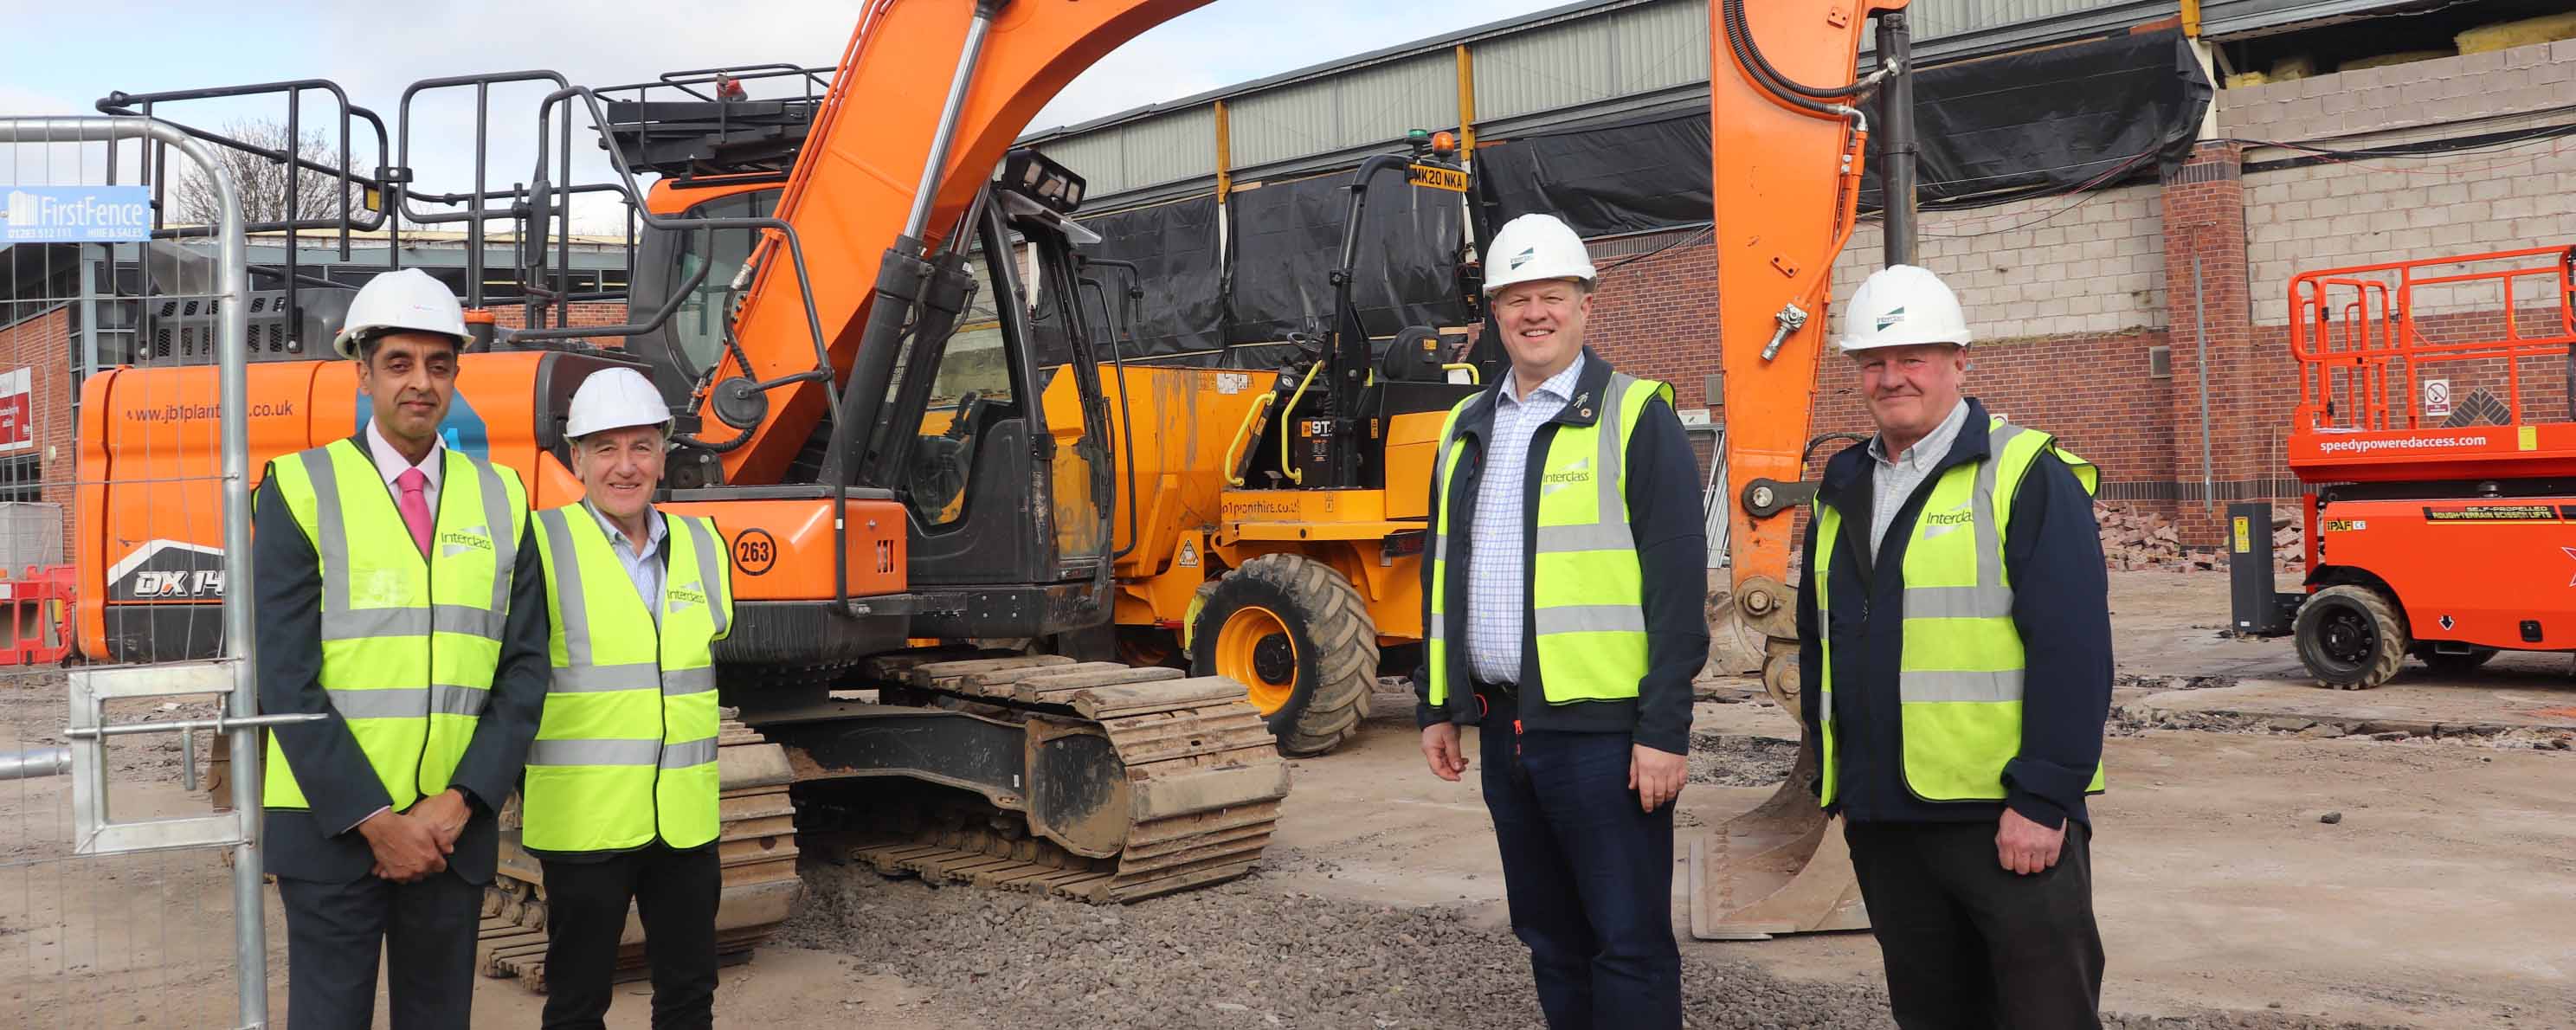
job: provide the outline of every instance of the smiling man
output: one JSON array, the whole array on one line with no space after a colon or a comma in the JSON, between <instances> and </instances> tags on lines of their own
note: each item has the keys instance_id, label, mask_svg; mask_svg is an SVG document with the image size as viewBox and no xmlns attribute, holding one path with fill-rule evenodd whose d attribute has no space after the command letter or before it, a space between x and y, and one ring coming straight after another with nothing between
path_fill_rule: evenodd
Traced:
<instances>
[{"instance_id":1,"label":"smiling man","mask_svg":"<svg viewBox=\"0 0 2576 1030\"><path fill-rule=\"evenodd\" d=\"M1843 449L1828 461L1807 537L1798 622L1807 737L1820 745L1819 803L1846 818L1845 837L1883 959L1893 1015L1904 1028L2095 1028L2104 956L2091 906L2087 795L2103 789L2101 754L2113 675L2106 578L2091 497L2099 473L2045 433L2012 424L1963 394L1970 334L1956 296L1929 270L1897 264L1870 276L1849 300L1841 342L1879 432L1866 447Z\"/></svg>"},{"instance_id":2,"label":"smiling man","mask_svg":"<svg viewBox=\"0 0 2576 1030\"><path fill-rule=\"evenodd\" d=\"M406 269L373 277L352 300L334 347L355 362L370 416L357 434L271 462L254 503L253 583L258 602L257 673L263 711L329 714L328 721L272 729L263 798L269 870L276 875L288 931L289 1019L293 1029L367 1027L373 1017L380 953L389 983L391 1026L402 1029L467 1026L481 893L496 868L498 813L517 783L546 687L544 604L523 486L516 473L447 448L438 431L453 396L466 327L455 294L422 270Z\"/></svg>"},{"instance_id":3,"label":"smiling man","mask_svg":"<svg viewBox=\"0 0 2576 1030\"><path fill-rule=\"evenodd\" d=\"M651 1025L660 1030L710 1027L717 976L714 923L720 894L718 712L712 644L727 635L733 618L728 562L711 519L658 512L652 502L664 472L670 413L656 388L632 368L613 367L590 374L572 397L566 428L573 472L586 489L582 503L538 512L539 545L549 590L553 679L527 765L521 844L541 861L548 904L547 996L542 1025L549 1029L602 1027L630 901L641 917L653 986Z\"/></svg>"},{"instance_id":4,"label":"smiling man","mask_svg":"<svg viewBox=\"0 0 2576 1030\"><path fill-rule=\"evenodd\" d=\"M1486 250L1489 308L1513 366L1509 375L1454 407L1443 430L1429 498L1434 537L1424 569L1426 664L1417 674L1422 750L1434 775L1457 781L1467 767L1460 726L1480 726L1483 794L1496 827L1513 930L1530 949L1538 997L1550 1028L1668 1028L1681 1026L1679 957L1670 922L1674 802L1686 778L1693 677L1706 658L1704 542L1694 459L1666 385L1621 374L1584 345L1597 276L1581 238L1553 216L1532 213L1507 223Z\"/></svg>"}]
</instances>

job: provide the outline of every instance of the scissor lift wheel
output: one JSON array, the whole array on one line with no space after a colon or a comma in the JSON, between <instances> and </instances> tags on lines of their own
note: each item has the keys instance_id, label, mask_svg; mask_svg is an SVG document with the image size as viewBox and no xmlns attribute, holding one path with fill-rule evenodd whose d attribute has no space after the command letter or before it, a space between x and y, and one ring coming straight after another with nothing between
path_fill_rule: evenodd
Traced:
<instances>
[{"instance_id":1,"label":"scissor lift wheel","mask_svg":"<svg viewBox=\"0 0 2576 1030\"><path fill-rule=\"evenodd\" d=\"M2392 598L2374 587L2346 583L2317 592L2301 607L2293 628L2297 647L2304 665L2320 685L2341 689L2374 689L2397 674L2410 649L2409 631Z\"/></svg>"}]
</instances>

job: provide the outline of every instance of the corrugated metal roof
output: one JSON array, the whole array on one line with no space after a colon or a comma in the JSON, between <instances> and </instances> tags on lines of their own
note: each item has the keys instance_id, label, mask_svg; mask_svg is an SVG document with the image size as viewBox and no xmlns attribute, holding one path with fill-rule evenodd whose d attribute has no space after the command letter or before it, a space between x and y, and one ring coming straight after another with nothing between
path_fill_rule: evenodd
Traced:
<instances>
[{"instance_id":1,"label":"corrugated metal roof","mask_svg":"<svg viewBox=\"0 0 2576 1030\"><path fill-rule=\"evenodd\" d=\"M1086 175L1094 198L1136 200L1123 195L1214 175L1210 108L1219 99L1229 105L1230 157L1235 172L1259 175L1287 173L1393 144L1411 128L1450 129L1458 123L1454 48L1467 45L1474 71L1478 132L1507 132L1614 111L1667 107L1691 99L1681 95L1707 80L1710 71L1709 0L1587 0L1030 135L1022 139ZM1918 61L1930 63L2099 34L2174 14L2173 0L1917 0L1910 6ZM2208 0L2213 11L2230 4L2353 4L2364 0Z\"/></svg>"}]
</instances>

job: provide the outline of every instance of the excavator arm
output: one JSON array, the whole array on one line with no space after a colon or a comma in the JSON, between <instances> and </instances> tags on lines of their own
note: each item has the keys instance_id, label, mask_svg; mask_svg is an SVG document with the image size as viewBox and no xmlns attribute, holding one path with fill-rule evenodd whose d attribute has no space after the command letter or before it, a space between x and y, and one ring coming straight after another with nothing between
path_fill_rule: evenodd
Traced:
<instances>
[{"instance_id":1,"label":"excavator arm","mask_svg":"<svg viewBox=\"0 0 2576 1030\"><path fill-rule=\"evenodd\" d=\"M1758 670L1766 691L1792 716L1801 713L1795 585L1788 577L1794 513L1813 496L1814 484L1799 482L1808 456L1816 369L1825 340L1831 266L1853 231L1870 128L1859 106L1875 90L1888 88L1885 151L1902 156L1884 174L1890 258L1910 254L1912 155L1905 0L1799 3L1712 0L1713 241L1717 255L1726 495L1731 591L1712 630L1715 654L1731 673ZM1708 939L1759 938L1781 933L1865 928L1868 924L1843 843L1810 792L1819 764L1817 741L1802 739L1799 760L1773 797L1694 843L1690 853L1692 933ZM1856 58L1873 15L1877 17L1879 70L1856 76Z\"/></svg>"},{"instance_id":2,"label":"excavator arm","mask_svg":"<svg viewBox=\"0 0 2576 1030\"><path fill-rule=\"evenodd\" d=\"M862 352L872 313L888 283L954 232L1020 132L1065 85L1095 62L1139 33L1205 4L1207 0L980 0L971 3L871 0L861 18L779 203L777 215L797 228L814 305L836 373L855 394L843 402L850 427L873 426L895 356L889 338L873 353ZM752 367L745 371L729 356L715 374L718 381L740 375L765 383L810 370L814 361L793 262L775 259L779 241L773 236L754 259L755 277L735 327ZM735 483L773 483L783 475L823 414L825 391L815 380L780 385L743 443L722 456L726 480ZM710 399L701 408L707 426L721 425Z\"/></svg>"}]
</instances>

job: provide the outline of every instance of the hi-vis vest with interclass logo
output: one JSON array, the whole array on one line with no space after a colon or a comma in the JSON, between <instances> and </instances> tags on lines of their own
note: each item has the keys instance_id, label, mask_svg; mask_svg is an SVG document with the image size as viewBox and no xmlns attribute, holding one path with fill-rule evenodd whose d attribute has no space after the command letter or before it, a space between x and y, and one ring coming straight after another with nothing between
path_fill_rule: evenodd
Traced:
<instances>
[{"instance_id":1,"label":"hi-vis vest with interclass logo","mask_svg":"<svg viewBox=\"0 0 2576 1030\"><path fill-rule=\"evenodd\" d=\"M1914 794L1927 801L2000 800L2006 796L2001 773L2020 751L2025 677L2024 648L2012 618L2013 592L2002 557L2015 491L2042 455L2066 462L2091 495L2098 487L2098 469L2080 457L2056 447L2050 434L2012 425L1999 416L1990 418L1988 456L1979 462L1949 467L1934 484L1917 518L1902 561L1902 644L1898 677L1903 780ZM1823 729L1821 803L1831 805L1838 795L1837 728L1833 713L1833 642L1827 630L1815 697ZM1843 523L1838 510L1820 499L1811 504L1816 528L1815 602L1818 626L1829 627L1831 569ZM2105 782L2098 764L2087 793L2099 793Z\"/></svg>"},{"instance_id":2,"label":"hi-vis vest with interclass logo","mask_svg":"<svg viewBox=\"0 0 2576 1030\"><path fill-rule=\"evenodd\" d=\"M565 853L631 849L659 838L674 849L696 847L716 838L719 823L718 706L711 645L730 631L732 604L725 551L711 519L665 513L668 560L658 621L638 593L598 519L586 505L578 504L537 512L537 541L548 579L552 676L542 717L527 760L522 797L522 845L535 851Z\"/></svg>"},{"instance_id":3,"label":"hi-vis vest with interclass logo","mask_svg":"<svg viewBox=\"0 0 2576 1030\"><path fill-rule=\"evenodd\" d=\"M1601 418L1592 424L1558 423L1541 462L1534 553L1528 556L1529 604L1543 698L1550 704L1635 698L1649 664L1642 606L1642 578L1622 484L1629 442L1649 400L1659 395L1670 405L1671 386L1614 372L1608 379ZM1448 667L1446 612L1464 600L1447 596L1447 564L1462 557L1451 548L1474 537L1470 527L1453 526L1449 498L1460 446L1456 433L1458 417L1477 396L1455 404L1444 421L1432 479L1442 502L1427 553L1432 565L1428 634L1428 700L1435 708L1445 703L1450 685L1461 673ZM1517 521L1519 510L1500 515Z\"/></svg>"},{"instance_id":4,"label":"hi-vis vest with interclass logo","mask_svg":"<svg viewBox=\"0 0 2576 1030\"><path fill-rule=\"evenodd\" d=\"M425 561L373 459L348 438L277 459L269 469L288 508L315 548L321 580L320 685L381 780L396 811L446 787L486 708L506 623L511 573L528 502L516 473L446 448L430 553ZM272 735L263 784L264 807L301 810L310 807Z\"/></svg>"}]
</instances>

